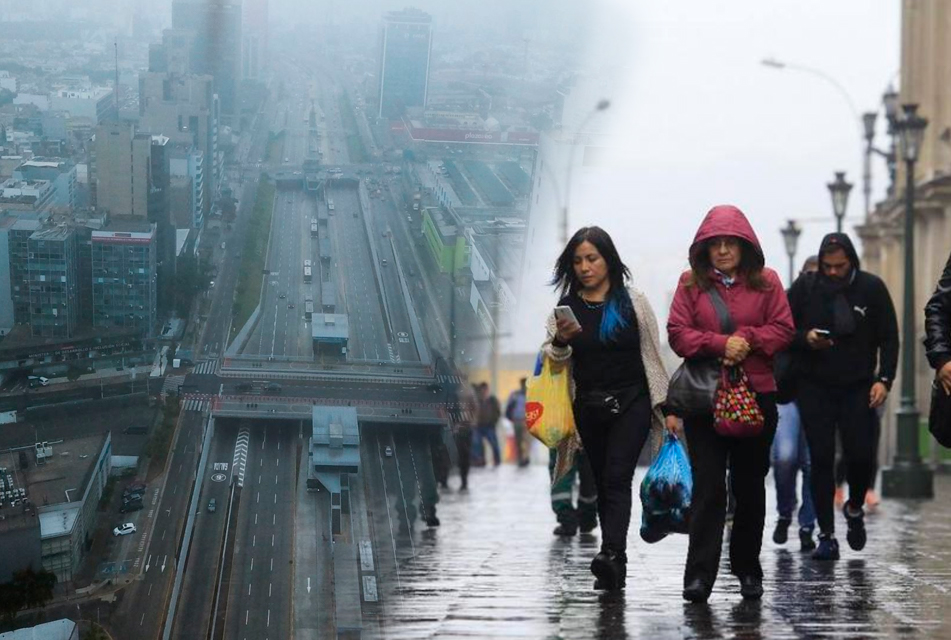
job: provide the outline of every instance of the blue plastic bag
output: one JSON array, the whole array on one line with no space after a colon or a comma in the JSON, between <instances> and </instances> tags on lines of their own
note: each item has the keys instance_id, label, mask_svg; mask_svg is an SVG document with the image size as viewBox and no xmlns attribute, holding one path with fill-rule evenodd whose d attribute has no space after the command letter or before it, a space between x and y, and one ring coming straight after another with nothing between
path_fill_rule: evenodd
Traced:
<instances>
[{"instance_id":1,"label":"blue plastic bag","mask_svg":"<svg viewBox=\"0 0 951 640\"><path fill-rule=\"evenodd\" d=\"M683 446L676 436L668 432L659 453L649 469L640 486L640 497L642 505L642 520L640 534L644 541L650 543L658 542L670 533L688 533L688 520L693 484L690 462Z\"/></svg>"}]
</instances>

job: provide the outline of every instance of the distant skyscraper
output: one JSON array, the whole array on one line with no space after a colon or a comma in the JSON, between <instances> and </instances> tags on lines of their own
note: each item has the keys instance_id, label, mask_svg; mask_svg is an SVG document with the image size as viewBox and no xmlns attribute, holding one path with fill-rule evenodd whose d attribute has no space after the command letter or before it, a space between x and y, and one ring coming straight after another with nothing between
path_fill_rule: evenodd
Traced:
<instances>
[{"instance_id":1,"label":"distant skyscraper","mask_svg":"<svg viewBox=\"0 0 951 640\"><path fill-rule=\"evenodd\" d=\"M398 118L408 107L424 107L426 103L432 41L432 16L422 11L410 8L402 11L388 13L384 18L381 38L379 80L379 118Z\"/></svg>"},{"instance_id":2,"label":"distant skyscraper","mask_svg":"<svg viewBox=\"0 0 951 640\"><path fill-rule=\"evenodd\" d=\"M216 92L220 98L222 114L235 115L239 112L238 88L241 76L242 8L240 3L227 0L175 0L172 5L172 29L190 31L194 36L191 44L190 61L191 73L208 74L214 77Z\"/></svg>"}]
</instances>

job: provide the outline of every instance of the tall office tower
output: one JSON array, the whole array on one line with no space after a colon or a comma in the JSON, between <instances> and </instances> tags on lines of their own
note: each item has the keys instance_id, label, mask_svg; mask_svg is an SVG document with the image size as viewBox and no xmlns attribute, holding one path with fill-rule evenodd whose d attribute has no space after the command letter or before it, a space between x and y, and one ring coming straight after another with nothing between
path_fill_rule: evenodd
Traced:
<instances>
[{"instance_id":1,"label":"tall office tower","mask_svg":"<svg viewBox=\"0 0 951 640\"><path fill-rule=\"evenodd\" d=\"M190 54L190 69L192 73L212 75L214 79L215 90L221 100L221 114L232 116L239 114L239 85L241 76L242 8L240 3L227 0L174 0L172 6L172 26L173 30L190 31L192 35Z\"/></svg>"},{"instance_id":2,"label":"tall office tower","mask_svg":"<svg viewBox=\"0 0 951 640\"><path fill-rule=\"evenodd\" d=\"M136 134L133 123L121 121L109 121L101 124L96 131L96 179L97 208L114 215L131 215L145 220L148 216L149 177L151 150L151 136Z\"/></svg>"},{"instance_id":3,"label":"tall office tower","mask_svg":"<svg viewBox=\"0 0 951 640\"><path fill-rule=\"evenodd\" d=\"M380 43L379 93L379 117L393 119L400 117L408 107L425 107L428 90L428 82L432 43L432 16L420 10L409 8L402 11L388 13L384 18Z\"/></svg>"},{"instance_id":4,"label":"tall office tower","mask_svg":"<svg viewBox=\"0 0 951 640\"><path fill-rule=\"evenodd\" d=\"M245 44L243 54L243 66L244 78L257 80L268 61L268 38L269 0L243 0L243 30L245 37Z\"/></svg>"},{"instance_id":5,"label":"tall office tower","mask_svg":"<svg viewBox=\"0 0 951 640\"><path fill-rule=\"evenodd\" d=\"M77 236L74 229L66 224L36 231L28 238L27 282L30 312L29 321L33 337L71 338L78 329L80 316L79 281L78 271L79 261Z\"/></svg>"},{"instance_id":6,"label":"tall office tower","mask_svg":"<svg viewBox=\"0 0 951 640\"><path fill-rule=\"evenodd\" d=\"M93 327L101 330L134 329L146 337L152 337L157 321L157 262L156 257L157 233L154 223L133 219L114 218L104 229L91 232L92 254Z\"/></svg>"}]
</instances>

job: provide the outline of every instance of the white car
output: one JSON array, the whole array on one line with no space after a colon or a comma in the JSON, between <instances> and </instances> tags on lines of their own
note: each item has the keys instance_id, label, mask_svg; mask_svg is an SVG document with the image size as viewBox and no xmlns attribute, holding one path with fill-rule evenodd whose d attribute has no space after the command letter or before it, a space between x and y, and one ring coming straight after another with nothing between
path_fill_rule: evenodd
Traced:
<instances>
[{"instance_id":1,"label":"white car","mask_svg":"<svg viewBox=\"0 0 951 640\"><path fill-rule=\"evenodd\" d=\"M130 522L121 525L117 527L113 530L113 534L115 537L133 534L136 530L135 524Z\"/></svg>"},{"instance_id":2,"label":"white car","mask_svg":"<svg viewBox=\"0 0 951 640\"><path fill-rule=\"evenodd\" d=\"M392 457L393 453L392 449L390 446L386 446L384 451L384 455L387 457Z\"/></svg>"}]
</instances>

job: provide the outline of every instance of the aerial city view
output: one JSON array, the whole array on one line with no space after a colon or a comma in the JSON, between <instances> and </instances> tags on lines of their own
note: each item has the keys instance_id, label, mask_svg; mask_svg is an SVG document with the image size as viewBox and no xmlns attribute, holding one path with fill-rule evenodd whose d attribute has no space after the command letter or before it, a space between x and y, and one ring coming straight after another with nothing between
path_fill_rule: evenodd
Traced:
<instances>
[{"instance_id":1,"label":"aerial city view","mask_svg":"<svg viewBox=\"0 0 951 640\"><path fill-rule=\"evenodd\" d=\"M0 0L0 640L517 638L951 637L951 511L944 506L951 460L939 429L942 388L951 396L951 190L950 4L942 0L891 2L873 17L861 2L739 2L721 11L695 0L655 3L512 0L156 0ZM682 394L691 365L715 372L704 409ZM723 416L723 398L741 403L753 418Z\"/></svg>"}]
</instances>

